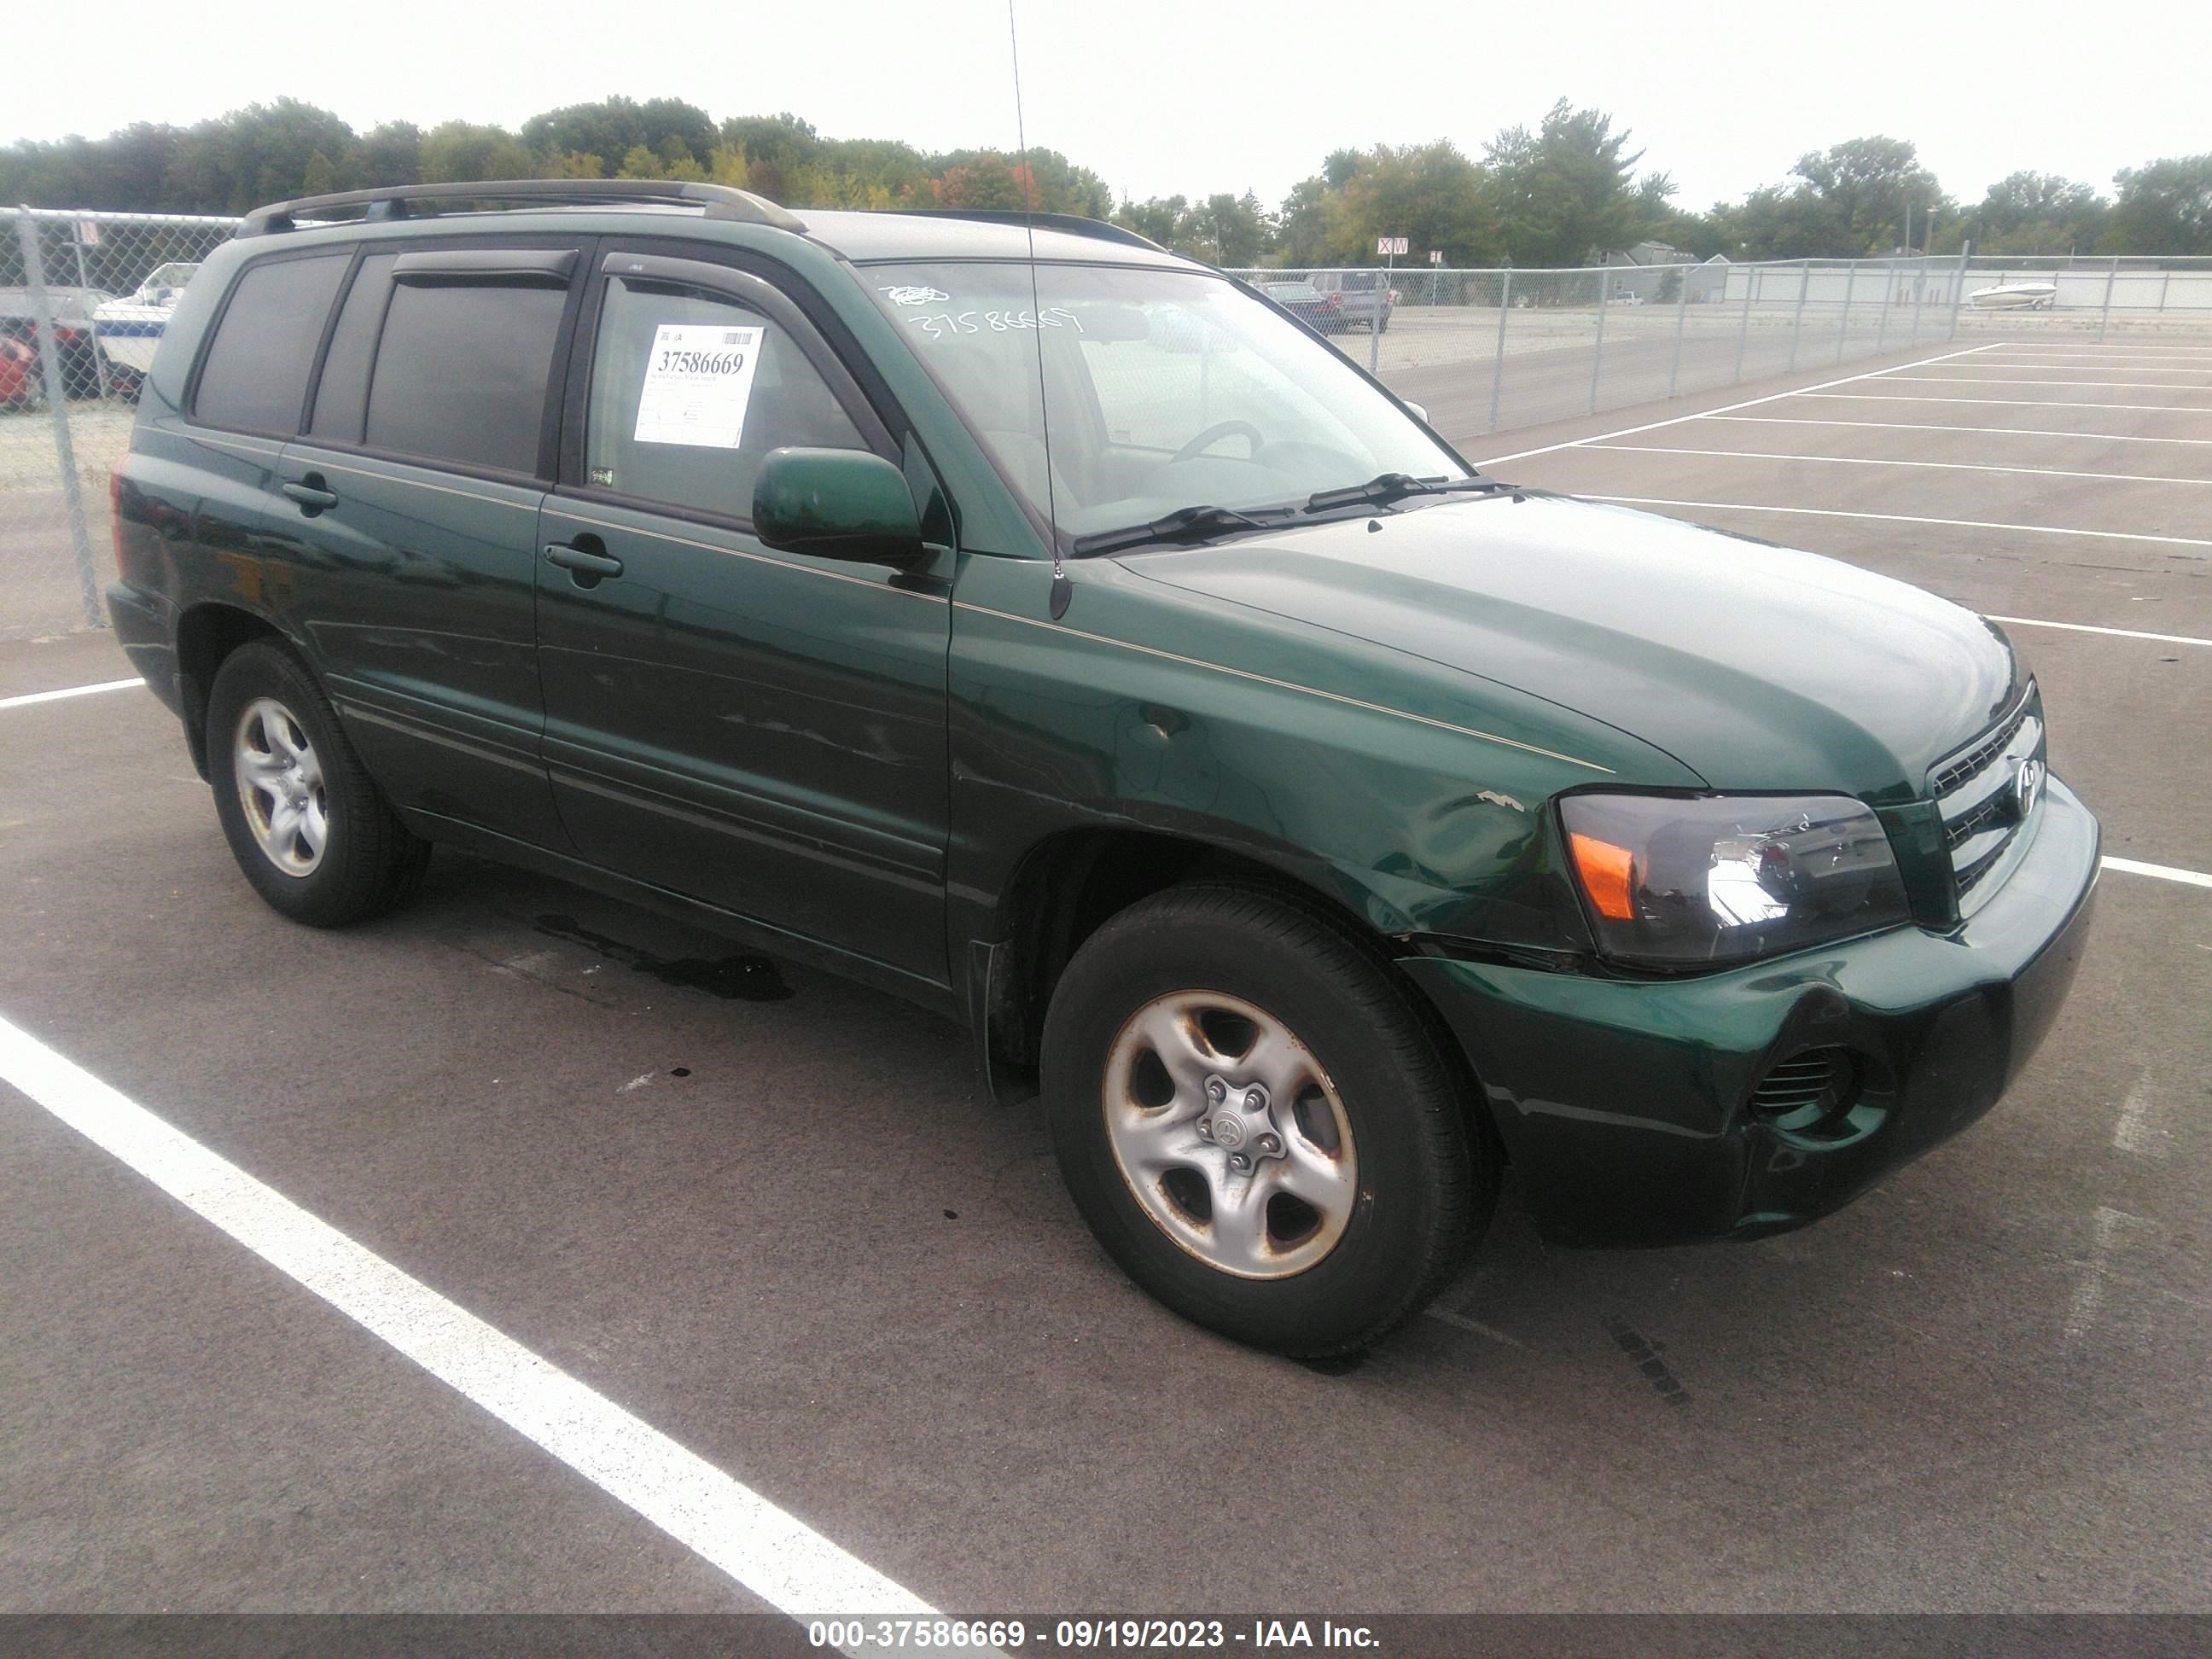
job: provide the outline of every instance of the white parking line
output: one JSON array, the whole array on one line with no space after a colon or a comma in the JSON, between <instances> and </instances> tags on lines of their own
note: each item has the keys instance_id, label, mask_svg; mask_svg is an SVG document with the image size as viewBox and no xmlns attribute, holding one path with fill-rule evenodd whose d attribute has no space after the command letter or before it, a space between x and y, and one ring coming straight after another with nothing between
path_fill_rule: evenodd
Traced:
<instances>
[{"instance_id":1,"label":"white parking line","mask_svg":"<svg viewBox=\"0 0 2212 1659\"><path fill-rule=\"evenodd\" d=\"M1487 459L1474 464L1480 470L1507 462L1654 430L1695 419L1708 418L1808 393L1825 387L1848 385L1868 378L1875 370L1818 383L1814 386L1773 393L1722 406L1717 410L1682 415ZM1982 345L1946 353L1897 367L1909 368L1949 361L1993 349L1991 345Z\"/></svg>"},{"instance_id":2,"label":"white parking line","mask_svg":"<svg viewBox=\"0 0 2212 1659\"><path fill-rule=\"evenodd\" d=\"M2116 474L2040 467L1958 463L1890 459L1698 449L1674 447L1619 444L1586 445L1592 451L1669 454L1723 459L1826 463L2020 474L2112 481L2142 482L2163 484L2212 484L2212 477L2179 478L2151 475Z\"/></svg>"},{"instance_id":3,"label":"white parking line","mask_svg":"<svg viewBox=\"0 0 2212 1659\"><path fill-rule=\"evenodd\" d=\"M2101 860L2103 868L2117 872L2159 878L2212 890L2212 874L2108 856Z\"/></svg>"},{"instance_id":4,"label":"white parking line","mask_svg":"<svg viewBox=\"0 0 2212 1659\"><path fill-rule=\"evenodd\" d=\"M2212 437L2199 438L2081 432L2037 428L2012 428L1951 425L1911 422L1873 422L1809 417L1768 416L1711 414L1696 418L1759 424L1800 424L1886 430L1944 432L2028 437L2069 438L2114 442L2136 442L2212 446Z\"/></svg>"},{"instance_id":5,"label":"white parking line","mask_svg":"<svg viewBox=\"0 0 2212 1659\"><path fill-rule=\"evenodd\" d=\"M2125 373L2138 374L2191 372L2212 374L2212 360L2151 360L2124 359L2102 361L1990 356L1959 367L1977 368L1986 367L1996 369L2041 368L2083 373Z\"/></svg>"},{"instance_id":6,"label":"white parking line","mask_svg":"<svg viewBox=\"0 0 2212 1659\"><path fill-rule=\"evenodd\" d=\"M145 683L140 678L125 679L0 698L0 710L141 686Z\"/></svg>"},{"instance_id":7,"label":"white parking line","mask_svg":"<svg viewBox=\"0 0 2212 1659\"><path fill-rule=\"evenodd\" d=\"M2072 631L2160 642L2212 647L2212 638L2206 638L2012 617L1988 613L1988 619L2011 626L2026 626L2067 631Z\"/></svg>"},{"instance_id":8,"label":"white parking line","mask_svg":"<svg viewBox=\"0 0 2212 1659\"><path fill-rule=\"evenodd\" d=\"M1900 401L2061 409L2108 409L2151 412L2181 412L2202 415L2212 414L2212 406L2141 405L2128 404L2043 399L1989 399L1921 394L1862 394L1809 391L1790 395L1832 399L1873 401Z\"/></svg>"},{"instance_id":9,"label":"white parking line","mask_svg":"<svg viewBox=\"0 0 2212 1659\"><path fill-rule=\"evenodd\" d=\"M781 1611L792 1615L868 1612L926 1616L934 1610L791 1515L215 1153L4 1018L0 1018L0 1079L495 1418L523 1435Z\"/></svg>"},{"instance_id":10,"label":"white parking line","mask_svg":"<svg viewBox=\"0 0 2212 1659\"><path fill-rule=\"evenodd\" d=\"M2181 390L2212 391L2212 383L2153 383L2066 380L2003 377L1936 376L1885 373L1871 378L1902 382L2002 386L2061 386L2081 389Z\"/></svg>"},{"instance_id":11,"label":"white parking line","mask_svg":"<svg viewBox=\"0 0 2212 1659\"><path fill-rule=\"evenodd\" d=\"M1679 507L1725 512L1771 513L1963 527L1985 528L2021 533L2070 536L2212 548L2212 539L2042 526L1797 507L1639 497L1591 493L1580 498L1624 504Z\"/></svg>"}]
</instances>

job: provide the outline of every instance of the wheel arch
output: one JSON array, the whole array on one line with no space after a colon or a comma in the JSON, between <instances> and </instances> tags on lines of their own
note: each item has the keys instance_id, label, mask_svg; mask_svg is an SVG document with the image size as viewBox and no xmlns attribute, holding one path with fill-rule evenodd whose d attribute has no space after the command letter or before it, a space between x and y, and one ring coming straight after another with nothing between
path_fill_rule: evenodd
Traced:
<instances>
[{"instance_id":1,"label":"wheel arch","mask_svg":"<svg viewBox=\"0 0 2212 1659\"><path fill-rule=\"evenodd\" d=\"M1395 984L1436 1042L1459 1087L1469 1129L1504 1154L1468 1055L1429 999L1396 965L1388 939L1339 895L1246 852L1190 836L1130 827L1084 827L1057 830L1030 845L1016 861L999 897L994 938L972 940L967 951L965 998L978 1067L991 1092L1006 1104L1034 1096L1042 1032L1054 989L1079 946L1111 917L1143 899L1177 886L1203 883L1255 890L1315 917L1355 945Z\"/></svg>"},{"instance_id":2,"label":"wheel arch","mask_svg":"<svg viewBox=\"0 0 2212 1659\"><path fill-rule=\"evenodd\" d=\"M204 781L210 776L205 729L210 691L223 661L238 648L256 640L272 637L290 644L289 636L268 618L244 607L221 602L207 602L191 606L179 616L176 630L176 655L179 708L193 764Z\"/></svg>"}]
</instances>

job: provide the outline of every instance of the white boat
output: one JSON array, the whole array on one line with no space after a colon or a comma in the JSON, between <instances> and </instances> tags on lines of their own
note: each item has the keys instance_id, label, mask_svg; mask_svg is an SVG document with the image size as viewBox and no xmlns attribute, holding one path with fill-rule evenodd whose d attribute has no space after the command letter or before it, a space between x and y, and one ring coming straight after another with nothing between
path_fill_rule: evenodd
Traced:
<instances>
[{"instance_id":1,"label":"white boat","mask_svg":"<svg viewBox=\"0 0 2212 1659\"><path fill-rule=\"evenodd\" d=\"M103 302L93 311L93 325L100 346L109 364L142 376L149 370L166 325L198 265L195 263L170 263L156 268L131 296Z\"/></svg>"},{"instance_id":2,"label":"white boat","mask_svg":"<svg viewBox=\"0 0 2212 1659\"><path fill-rule=\"evenodd\" d=\"M2053 305L2057 291L2056 283L2032 280L2002 283L1968 294L1970 303L1981 309L2050 309Z\"/></svg>"}]
</instances>

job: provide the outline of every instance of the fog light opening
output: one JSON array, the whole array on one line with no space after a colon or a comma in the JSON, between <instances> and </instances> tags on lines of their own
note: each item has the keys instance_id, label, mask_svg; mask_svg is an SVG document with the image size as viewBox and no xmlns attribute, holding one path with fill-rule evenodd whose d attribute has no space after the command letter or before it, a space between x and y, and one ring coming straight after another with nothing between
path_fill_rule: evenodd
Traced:
<instances>
[{"instance_id":1,"label":"fog light opening","mask_svg":"<svg viewBox=\"0 0 2212 1659\"><path fill-rule=\"evenodd\" d=\"M1749 1109L1753 1120L1799 1139L1836 1139L1853 1138L1872 1126L1857 1109L1868 1091L1869 1065L1863 1057L1844 1048L1828 1047L1798 1051L1772 1064L1751 1093Z\"/></svg>"}]
</instances>

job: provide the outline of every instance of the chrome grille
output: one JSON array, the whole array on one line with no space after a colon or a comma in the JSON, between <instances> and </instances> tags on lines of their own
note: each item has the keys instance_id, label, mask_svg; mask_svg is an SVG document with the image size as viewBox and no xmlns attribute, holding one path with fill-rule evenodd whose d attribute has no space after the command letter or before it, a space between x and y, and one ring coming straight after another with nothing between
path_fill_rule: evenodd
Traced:
<instances>
[{"instance_id":1,"label":"chrome grille","mask_svg":"<svg viewBox=\"0 0 2212 1659\"><path fill-rule=\"evenodd\" d=\"M2033 682L2007 717L1930 771L1930 787L1942 819L1945 841L1957 890L1962 897L1993 872L2025 822L2015 783L2024 763L2040 757L2045 738Z\"/></svg>"}]
</instances>

